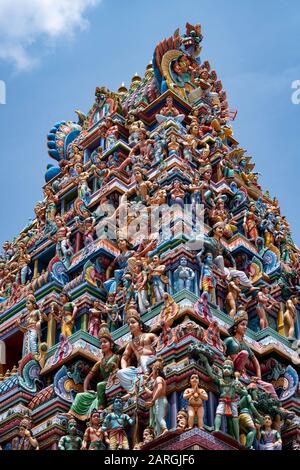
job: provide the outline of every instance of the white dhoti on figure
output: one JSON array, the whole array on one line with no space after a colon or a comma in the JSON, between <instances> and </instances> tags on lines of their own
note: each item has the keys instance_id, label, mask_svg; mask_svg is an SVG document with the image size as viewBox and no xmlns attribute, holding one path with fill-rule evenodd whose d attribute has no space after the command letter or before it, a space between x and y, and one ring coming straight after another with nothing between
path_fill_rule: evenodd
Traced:
<instances>
[{"instance_id":1,"label":"white dhoti on figure","mask_svg":"<svg viewBox=\"0 0 300 470\"><path fill-rule=\"evenodd\" d=\"M140 384L142 384L142 378L143 374L149 373L147 365L156 357L153 355L149 356L141 356L140 360L140 364L138 368L131 366L117 371L117 376L119 379L121 385L125 390L129 392L133 391L138 377L139 375L141 378Z\"/></svg>"}]
</instances>

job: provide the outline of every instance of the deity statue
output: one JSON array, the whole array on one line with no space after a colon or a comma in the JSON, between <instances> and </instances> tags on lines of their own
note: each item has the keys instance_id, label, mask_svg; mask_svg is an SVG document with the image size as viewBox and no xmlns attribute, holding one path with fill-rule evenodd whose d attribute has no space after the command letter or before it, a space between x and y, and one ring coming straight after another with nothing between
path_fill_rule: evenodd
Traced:
<instances>
[{"instance_id":1,"label":"deity statue","mask_svg":"<svg viewBox=\"0 0 300 470\"><path fill-rule=\"evenodd\" d=\"M167 142L168 151L168 155L171 156L175 156L180 157L180 143L179 143L175 134L171 134L171 135Z\"/></svg>"},{"instance_id":2,"label":"deity statue","mask_svg":"<svg viewBox=\"0 0 300 470\"><path fill-rule=\"evenodd\" d=\"M57 212L57 208L58 198L55 194L53 188L52 190L51 186L47 185L44 189L45 205L45 221L46 223L45 228L45 232L47 233L52 231L55 226L54 220Z\"/></svg>"},{"instance_id":3,"label":"deity statue","mask_svg":"<svg viewBox=\"0 0 300 470\"><path fill-rule=\"evenodd\" d=\"M41 325L42 321L46 319L39 309L34 296L32 295L28 295L26 305L27 312L16 320L16 324L19 329L24 333L23 346L22 357L24 357L31 352L37 359L39 354L39 347L41 335Z\"/></svg>"},{"instance_id":4,"label":"deity statue","mask_svg":"<svg viewBox=\"0 0 300 470\"><path fill-rule=\"evenodd\" d=\"M109 444L109 450L129 450L129 444L125 429L126 426L131 426L134 424L134 420L130 418L128 414L123 414L123 402L121 397L116 397L113 402L113 411L105 416L104 422L102 426L102 431L108 434Z\"/></svg>"},{"instance_id":5,"label":"deity statue","mask_svg":"<svg viewBox=\"0 0 300 470\"><path fill-rule=\"evenodd\" d=\"M261 420L261 416L257 410L250 394L248 390L257 384L251 382L246 389L246 387L242 387L240 391L239 412L240 442L248 449L253 449L253 444L256 433L256 426L260 424Z\"/></svg>"},{"instance_id":6,"label":"deity statue","mask_svg":"<svg viewBox=\"0 0 300 470\"><path fill-rule=\"evenodd\" d=\"M200 252L196 258L201 267L201 270L199 286L199 291L203 293L207 294L208 301L215 301L215 294L216 280L212 269L213 261L213 256L211 252L206 252L202 258L202 252ZM203 263L201 262L203 258Z\"/></svg>"},{"instance_id":7,"label":"deity statue","mask_svg":"<svg viewBox=\"0 0 300 470\"><path fill-rule=\"evenodd\" d=\"M104 122L100 127L102 138L103 136L106 140L106 151L111 149L116 143L119 137L119 131L118 126L113 120L111 117L107 117Z\"/></svg>"},{"instance_id":8,"label":"deity statue","mask_svg":"<svg viewBox=\"0 0 300 470\"><path fill-rule=\"evenodd\" d=\"M115 293L118 286L125 272L128 265L128 261L130 257L132 257L135 253L135 251L129 249L129 245L126 239L122 238L119 238L118 247L121 253L114 260L108 267L106 272L106 276L108 280L104 282L104 286L109 293ZM113 272L115 277L112 278L110 277Z\"/></svg>"},{"instance_id":9,"label":"deity statue","mask_svg":"<svg viewBox=\"0 0 300 470\"><path fill-rule=\"evenodd\" d=\"M179 307L174 300L170 294L166 293L163 294L164 305L161 310L160 314L160 318L163 323L169 325L167 326L171 327L179 311Z\"/></svg>"},{"instance_id":10,"label":"deity statue","mask_svg":"<svg viewBox=\"0 0 300 470\"><path fill-rule=\"evenodd\" d=\"M270 288L266 285L262 286L260 293L259 291L257 297L257 302L256 311L259 318L260 328L261 330L268 327L269 325L267 316L267 312L268 312L274 309L274 307L278 306L278 302L274 299L273 299L269 293Z\"/></svg>"},{"instance_id":11,"label":"deity statue","mask_svg":"<svg viewBox=\"0 0 300 470\"><path fill-rule=\"evenodd\" d=\"M166 155L166 151L167 145L166 140L162 137L160 133L156 132L155 132L150 140L148 141L151 146L150 154L151 153L153 157L153 162L154 164L158 163L162 163Z\"/></svg>"},{"instance_id":12,"label":"deity statue","mask_svg":"<svg viewBox=\"0 0 300 470\"><path fill-rule=\"evenodd\" d=\"M258 383L266 392L271 393L273 397L277 397L276 393L272 384L270 384L261 380L261 369L260 364L251 348L246 343L244 337L248 324L248 316L246 310L239 310L234 317L234 325L228 329L229 336L224 340L225 352L226 356L229 356L234 365L234 370L242 374L245 379L248 379L245 369L246 363L249 361L255 369L255 375L258 379Z\"/></svg>"},{"instance_id":13,"label":"deity statue","mask_svg":"<svg viewBox=\"0 0 300 470\"><path fill-rule=\"evenodd\" d=\"M213 257L213 261L214 265L218 268L224 278L225 276L229 280L234 276L239 277L241 285L248 288L250 292L259 290L259 288L253 287L247 275L242 271L236 270L236 263L234 259L229 250L225 247L221 241L224 233L224 228L222 222L217 222L212 228L208 236L204 235L204 246L200 254L202 256L207 252L211 253ZM229 268L225 267L224 258L226 258L230 263L232 267Z\"/></svg>"},{"instance_id":14,"label":"deity statue","mask_svg":"<svg viewBox=\"0 0 300 470\"><path fill-rule=\"evenodd\" d=\"M143 440L142 445L145 445L153 441L155 436L154 435L154 430L152 428L148 427L143 431Z\"/></svg>"},{"instance_id":15,"label":"deity statue","mask_svg":"<svg viewBox=\"0 0 300 470\"><path fill-rule=\"evenodd\" d=\"M88 185L89 173L85 171L84 170L83 165L80 163L76 163L74 167L76 174L74 181L78 186L78 197L83 203L85 207L86 209L89 203L90 203L91 191Z\"/></svg>"},{"instance_id":16,"label":"deity statue","mask_svg":"<svg viewBox=\"0 0 300 470\"><path fill-rule=\"evenodd\" d=\"M236 314L237 310L237 302L240 296L242 291L239 286L240 284L240 278L237 276L232 276L231 280L228 284L228 293L226 297L226 301L225 301L227 308L229 311L229 316L233 319Z\"/></svg>"},{"instance_id":17,"label":"deity statue","mask_svg":"<svg viewBox=\"0 0 300 470\"><path fill-rule=\"evenodd\" d=\"M144 124L141 120L137 120L136 117L136 113L133 111L129 111L125 124L125 127L128 128L129 134L128 142L131 147L136 145L139 141L140 135L140 131L141 129L146 130Z\"/></svg>"},{"instance_id":18,"label":"deity statue","mask_svg":"<svg viewBox=\"0 0 300 470\"><path fill-rule=\"evenodd\" d=\"M161 108L160 113L155 116L158 123L161 123L167 121L168 119L172 119L176 122L181 123L184 119L185 115L184 114L180 114L173 104L173 98L170 94L166 99L166 104L165 106Z\"/></svg>"},{"instance_id":19,"label":"deity statue","mask_svg":"<svg viewBox=\"0 0 300 470\"><path fill-rule=\"evenodd\" d=\"M259 235L258 230L258 225L260 221L260 219L256 214L256 203L252 202L249 206L249 210L246 213L244 217L243 226L245 234L249 239L251 242L255 242Z\"/></svg>"},{"instance_id":20,"label":"deity statue","mask_svg":"<svg viewBox=\"0 0 300 470\"><path fill-rule=\"evenodd\" d=\"M297 311L297 306L299 302L299 297L297 296L292 296L291 298L287 300L286 304L286 308L284 314L284 322L285 334L289 340L295 340L295 327Z\"/></svg>"},{"instance_id":21,"label":"deity statue","mask_svg":"<svg viewBox=\"0 0 300 470\"><path fill-rule=\"evenodd\" d=\"M183 394L183 399L188 401L188 428L190 429L194 427L195 417L197 417L197 427L203 430L204 426L203 422L204 412L204 405L203 401L208 400L208 396L206 391L202 388L199 387L199 374L192 374L190 378L190 387L185 390Z\"/></svg>"},{"instance_id":22,"label":"deity statue","mask_svg":"<svg viewBox=\"0 0 300 470\"><path fill-rule=\"evenodd\" d=\"M16 281L20 284L25 285L31 273L29 266L31 259L30 255L27 254L26 246L25 246L24 242L19 242L18 245L18 271L16 277Z\"/></svg>"},{"instance_id":23,"label":"deity statue","mask_svg":"<svg viewBox=\"0 0 300 470\"><path fill-rule=\"evenodd\" d=\"M182 431L182 432L186 430L188 425L188 416L187 412L183 409L179 411L178 412L176 418L176 430Z\"/></svg>"},{"instance_id":24,"label":"deity statue","mask_svg":"<svg viewBox=\"0 0 300 470\"><path fill-rule=\"evenodd\" d=\"M68 433L60 438L58 445L58 449L61 450L80 450L82 446L82 441L81 437L78 436L77 424L75 419L71 417L68 421L67 430Z\"/></svg>"},{"instance_id":25,"label":"deity statue","mask_svg":"<svg viewBox=\"0 0 300 470\"><path fill-rule=\"evenodd\" d=\"M148 276L145 268L142 261L138 260L136 263L132 281L133 281L132 288L136 294L139 310L141 314L145 313L149 309L150 305L148 298Z\"/></svg>"},{"instance_id":26,"label":"deity statue","mask_svg":"<svg viewBox=\"0 0 300 470\"><path fill-rule=\"evenodd\" d=\"M160 259L158 255L154 255L151 262L149 263L148 268L149 272L148 277L149 282L152 289L154 300L157 304L163 300L163 296L165 292L165 285L169 283L167 276L165 276L165 265L161 263Z\"/></svg>"},{"instance_id":27,"label":"deity statue","mask_svg":"<svg viewBox=\"0 0 300 470\"><path fill-rule=\"evenodd\" d=\"M215 422L214 424L216 432L220 431L222 422L222 416L226 416L229 421L229 427L231 435L239 442L239 429L238 406L236 396L239 395L242 386L240 381L234 376L234 365L231 360L227 359L224 362L222 370L222 378L218 377L209 364L207 357L203 355L203 361L208 374L218 386L220 394L219 403L216 410Z\"/></svg>"},{"instance_id":28,"label":"deity statue","mask_svg":"<svg viewBox=\"0 0 300 470\"><path fill-rule=\"evenodd\" d=\"M157 360L152 366L152 371L145 383L148 383L150 377L154 380L153 387L151 390L144 384L144 389L147 395L151 397L151 400L146 402L146 406L150 408L150 419L149 426L154 429L156 438L157 437L164 434L168 431L166 420L168 409L168 401L166 395L166 384L165 375L163 371L163 365L161 360Z\"/></svg>"},{"instance_id":29,"label":"deity statue","mask_svg":"<svg viewBox=\"0 0 300 470\"><path fill-rule=\"evenodd\" d=\"M119 361L119 357L117 354L117 346L114 342L110 334L104 326L99 333L100 346L103 356L101 360L96 363L88 374L84 382L84 392L77 394L69 412L77 418L81 420L85 420L91 416L93 410L103 410L107 404L106 400L105 389L109 378L111 374L118 370ZM89 389L91 381L100 375L102 380L97 385L97 392Z\"/></svg>"},{"instance_id":30,"label":"deity statue","mask_svg":"<svg viewBox=\"0 0 300 470\"><path fill-rule=\"evenodd\" d=\"M101 323L103 323L103 307L102 303L98 300L94 300L93 304L93 308L89 308L89 312L88 333L94 337L98 337L99 331L100 331Z\"/></svg>"},{"instance_id":31,"label":"deity statue","mask_svg":"<svg viewBox=\"0 0 300 470\"><path fill-rule=\"evenodd\" d=\"M139 164L144 167L148 165L151 165L151 161L149 157L150 150L149 147L149 141L147 140L148 134L145 129L141 128L139 134L139 141L131 150L128 156L117 169L118 171L122 171L126 169L126 167L134 165Z\"/></svg>"},{"instance_id":32,"label":"deity statue","mask_svg":"<svg viewBox=\"0 0 300 470\"><path fill-rule=\"evenodd\" d=\"M97 411L92 411L90 418L90 423L86 430L84 434L83 439L81 450L105 450L106 448L104 442L109 445L109 441L107 437L103 432L100 423L100 413Z\"/></svg>"},{"instance_id":33,"label":"deity statue","mask_svg":"<svg viewBox=\"0 0 300 470\"><path fill-rule=\"evenodd\" d=\"M257 432L257 436L259 443L259 450L266 450L270 451L277 450L282 450L282 442L280 432L272 428L272 420L269 415L265 415L263 421L264 422L263 426L263 430Z\"/></svg>"},{"instance_id":34,"label":"deity statue","mask_svg":"<svg viewBox=\"0 0 300 470\"><path fill-rule=\"evenodd\" d=\"M55 216L55 222L56 228L54 232L52 232L48 235L49 239L53 241L56 245L56 255L62 262L66 268L69 268L71 263L71 258L73 254L73 250L70 242L71 230L64 222L62 216Z\"/></svg>"},{"instance_id":35,"label":"deity statue","mask_svg":"<svg viewBox=\"0 0 300 470\"><path fill-rule=\"evenodd\" d=\"M96 224L96 218L92 217L85 218L82 222L80 221L78 216L74 217L76 229L77 227L79 231L79 232L83 234L83 236L84 246L88 246L89 244L93 243L94 239L94 236L96 232L95 226Z\"/></svg>"},{"instance_id":36,"label":"deity statue","mask_svg":"<svg viewBox=\"0 0 300 470\"><path fill-rule=\"evenodd\" d=\"M74 323L77 312L77 306L71 301L71 297L66 291L62 291L59 297L59 299L62 305L60 306L55 302L53 302L53 307L52 312L55 319L60 324L61 330L61 341L63 342L67 340L67 338L71 336L73 332Z\"/></svg>"},{"instance_id":37,"label":"deity statue","mask_svg":"<svg viewBox=\"0 0 300 470\"><path fill-rule=\"evenodd\" d=\"M172 183L171 185L165 186L164 185L164 190L166 190L170 195L170 199L171 205L176 205L176 204L182 207L183 209L184 204L184 200L188 186L183 184L177 179L175 179Z\"/></svg>"},{"instance_id":38,"label":"deity statue","mask_svg":"<svg viewBox=\"0 0 300 470\"><path fill-rule=\"evenodd\" d=\"M187 266L187 258L183 256L180 259L178 268L174 271L174 290L175 292L179 291L183 289L186 289L192 292L193 292L193 286L195 277L195 273L192 269Z\"/></svg>"},{"instance_id":39,"label":"deity statue","mask_svg":"<svg viewBox=\"0 0 300 470\"><path fill-rule=\"evenodd\" d=\"M28 451L33 450L39 450L38 441L34 438L31 430L32 426L32 422L29 417L25 417L20 421L19 428L19 435L12 440L12 450L24 450Z\"/></svg>"},{"instance_id":40,"label":"deity statue","mask_svg":"<svg viewBox=\"0 0 300 470\"><path fill-rule=\"evenodd\" d=\"M156 346L158 338L155 334L149 332L150 328L140 320L140 316L137 311L131 310L129 315L127 317L127 323L132 336L131 340L126 347L121 360L121 369L117 373L121 386L130 393L134 392L136 380L142 374L148 374L148 364L155 358ZM135 359L137 363L137 367L130 366L130 362Z\"/></svg>"},{"instance_id":41,"label":"deity statue","mask_svg":"<svg viewBox=\"0 0 300 470\"><path fill-rule=\"evenodd\" d=\"M225 204L224 199L228 197L224 196L218 196L215 201L215 206L210 212L209 217L213 225L219 222L223 223L224 236L229 239L233 234L237 232L236 221L230 216L228 212L225 208Z\"/></svg>"}]
</instances>

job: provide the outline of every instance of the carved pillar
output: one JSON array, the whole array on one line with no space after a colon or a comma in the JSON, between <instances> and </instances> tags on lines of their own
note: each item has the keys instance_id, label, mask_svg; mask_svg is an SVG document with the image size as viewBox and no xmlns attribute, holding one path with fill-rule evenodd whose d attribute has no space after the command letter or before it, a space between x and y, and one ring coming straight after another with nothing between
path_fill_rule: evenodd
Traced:
<instances>
[{"instance_id":1,"label":"carved pillar","mask_svg":"<svg viewBox=\"0 0 300 470\"><path fill-rule=\"evenodd\" d=\"M39 277L39 261L37 258L34 262L33 275L33 279L37 279L35 278Z\"/></svg>"},{"instance_id":2,"label":"carved pillar","mask_svg":"<svg viewBox=\"0 0 300 470\"><path fill-rule=\"evenodd\" d=\"M83 315L82 314L81 321L81 329L87 332L88 330L88 315L87 313Z\"/></svg>"},{"instance_id":3,"label":"carved pillar","mask_svg":"<svg viewBox=\"0 0 300 470\"><path fill-rule=\"evenodd\" d=\"M74 252L77 253L80 249L81 239L81 235L79 231L76 235L75 240L75 248Z\"/></svg>"},{"instance_id":4,"label":"carved pillar","mask_svg":"<svg viewBox=\"0 0 300 470\"><path fill-rule=\"evenodd\" d=\"M50 313L48 317L48 323L47 338L47 342L48 348L52 347L55 343L55 342L56 322L54 318L52 313Z\"/></svg>"},{"instance_id":5,"label":"carved pillar","mask_svg":"<svg viewBox=\"0 0 300 470\"><path fill-rule=\"evenodd\" d=\"M284 325L283 315L285 306L284 302L281 302L281 305L280 310L278 314L277 323L278 332L283 336L285 336Z\"/></svg>"},{"instance_id":6,"label":"carved pillar","mask_svg":"<svg viewBox=\"0 0 300 470\"><path fill-rule=\"evenodd\" d=\"M170 421L170 428L172 429L176 428L176 419L178 410L177 397L177 392L175 391L176 392L172 392L170 402L170 408L171 412Z\"/></svg>"}]
</instances>

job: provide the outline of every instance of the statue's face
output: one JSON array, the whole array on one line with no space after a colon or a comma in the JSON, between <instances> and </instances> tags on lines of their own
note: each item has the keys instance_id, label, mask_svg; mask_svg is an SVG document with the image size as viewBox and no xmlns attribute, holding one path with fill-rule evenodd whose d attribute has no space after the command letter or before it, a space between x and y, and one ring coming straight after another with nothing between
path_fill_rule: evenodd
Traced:
<instances>
[{"instance_id":1,"label":"statue's face","mask_svg":"<svg viewBox=\"0 0 300 470\"><path fill-rule=\"evenodd\" d=\"M264 418L264 425L269 426L273 425L272 424L272 420L270 416L266 415Z\"/></svg>"},{"instance_id":2,"label":"statue's face","mask_svg":"<svg viewBox=\"0 0 300 470\"><path fill-rule=\"evenodd\" d=\"M27 300L26 304L26 308L29 310L32 310L34 307L34 305L32 301L31 300Z\"/></svg>"},{"instance_id":3,"label":"statue's face","mask_svg":"<svg viewBox=\"0 0 300 470\"><path fill-rule=\"evenodd\" d=\"M135 333L140 331L140 325L138 321L134 318L130 318L127 323L128 323L129 329L131 333Z\"/></svg>"},{"instance_id":4,"label":"statue's face","mask_svg":"<svg viewBox=\"0 0 300 470\"><path fill-rule=\"evenodd\" d=\"M211 179L212 174L211 170L208 170L204 172L204 178L207 180Z\"/></svg>"},{"instance_id":5,"label":"statue's face","mask_svg":"<svg viewBox=\"0 0 300 470\"><path fill-rule=\"evenodd\" d=\"M76 423L72 421L68 425L68 430L69 434L74 435L77 433L77 427Z\"/></svg>"},{"instance_id":6,"label":"statue's face","mask_svg":"<svg viewBox=\"0 0 300 470\"><path fill-rule=\"evenodd\" d=\"M143 435L143 439L149 441L149 440L153 440L153 437L150 430L146 428L144 431Z\"/></svg>"},{"instance_id":7,"label":"statue's face","mask_svg":"<svg viewBox=\"0 0 300 470\"><path fill-rule=\"evenodd\" d=\"M186 265L187 267L187 262L186 257L185 259L184 257L180 259L180 265L185 267Z\"/></svg>"},{"instance_id":8,"label":"statue's face","mask_svg":"<svg viewBox=\"0 0 300 470\"><path fill-rule=\"evenodd\" d=\"M5 251L9 249L10 247L10 243L7 241L6 240L3 244L3 248Z\"/></svg>"},{"instance_id":9,"label":"statue's face","mask_svg":"<svg viewBox=\"0 0 300 470\"><path fill-rule=\"evenodd\" d=\"M233 367L229 364L225 364L223 367L223 373L224 377L229 377L233 375Z\"/></svg>"},{"instance_id":10,"label":"statue's face","mask_svg":"<svg viewBox=\"0 0 300 470\"><path fill-rule=\"evenodd\" d=\"M190 382L191 386L194 386L199 384L199 379L198 375L194 374L193 374L190 379Z\"/></svg>"},{"instance_id":11,"label":"statue's face","mask_svg":"<svg viewBox=\"0 0 300 470\"><path fill-rule=\"evenodd\" d=\"M25 435L25 431L27 430L25 426L20 426L19 430L19 434L23 437Z\"/></svg>"},{"instance_id":12,"label":"statue's face","mask_svg":"<svg viewBox=\"0 0 300 470\"><path fill-rule=\"evenodd\" d=\"M113 404L113 407L114 411L119 411L119 412L123 410L123 403L121 398L116 398Z\"/></svg>"},{"instance_id":13,"label":"statue's face","mask_svg":"<svg viewBox=\"0 0 300 470\"><path fill-rule=\"evenodd\" d=\"M168 96L166 100L166 102L168 106L172 106L173 104L173 98L170 96Z\"/></svg>"},{"instance_id":14,"label":"statue's face","mask_svg":"<svg viewBox=\"0 0 300 470\"><path fill-rule=\"evenodd\" d=\"M107 353L107 352L111 351L111 345L110 341L106 338L101 338L100 341L100 347L103 353Z\"/></svg>"},{"instance_id":15,"label":"statue's face","mask_svg":"<svg viewBox=\"0 0 300 470\"><path fill-rule=\"evenodd\" d=\"M248 320L244 320L238 324L237 327L237 333L244 335L247 329L248 322L246 321Z\"/></svg>"},{"instance_id":16,"label":"statue's face","mask_svg":"<svg viewBox=\"0 0 300 470\"><path fill-rule=\"evenodd\" d=\"M212 264L213 260L213 256L212 255L208 255L206 258L206 262L208 265Z\"/></svg>"},{"instance_id":17,"label":"statue's face","mask_svg":"<svg viewBox=\"0 0 300 470\"><path fill-rule=\"evenodd\" d=\"M215 229L215 234L219 236L223 236L224 230L222 226L220 226Z\"/></svg>"},{"instance_id":18,"label":"statue's face","mask_svg":"<svg viewBox=\"0 0 300 470\"><path fill-rule=\"evenodd\" d=\"M91 424L94 426L99 426L100 422L100 414L98 413L93 413L93 415L91 417Z\"/></svg>"},{"instance_id":19,"label":"statue's face","mask_svg":"<svg viewBox=\"0 0 300 470\"><path fill-rule=\"evenodd\" d=\"M122 249L127 248L127 241L125 239L121 239L120 241L119 239L119 248Z\"/></svg>"},{"instance_id":20,"label":"statue's face","mask_svg":"<svg viewBox=\"0 0 300 470\"><path fill-rule=\"evenodd\" d=\"M64 304L68 302L68 299L66 295L62 293L61 293L59 297L60 301Z\"/></svg>"},{"instance_id":21,"label":"statue's face","mask_svg":"<svg viewBox=\"0 0 300 470\"><path fill-rule=\"evenodd\" d=\"M156 264L159 263L159 258L156 254L153 258L153 262Z\"/></svg>"},{"instance_id":22,"label":"statue's face","mask_svg":"<svg viewBox=\"0 0 300 470\"><path fill-rule=\"evenodd\" d=\"M60 217L56 217L55 220L55 222L58 227L62 227L62 221Z\"/></svg>"}]
</instances>

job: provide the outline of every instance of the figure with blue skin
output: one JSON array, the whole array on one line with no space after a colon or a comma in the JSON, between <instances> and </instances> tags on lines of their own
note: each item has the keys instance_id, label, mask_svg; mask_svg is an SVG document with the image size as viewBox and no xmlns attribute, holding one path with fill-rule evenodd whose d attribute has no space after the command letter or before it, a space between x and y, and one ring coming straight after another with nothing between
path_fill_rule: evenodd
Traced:
<instances>
[{"instance_id":1,"label":"figure with blue skin","mask_svg":"<svg viewBox=\"0 0 300 470\"><path fill-rule=\"evenodd\" d=\"M186 289L192 292L193 292L193 287L195 275L195 273L192 269L187 266L187 260L184 256L180 258L179 267L175 270L174 275L174 291L177 292L181 290Z\"/></svg>"},{"instance_id":2,"label":"figure with blue skin","mask_svg":"<svg viewBox=\"0 0 300 470\"><path fill-rule=\"evenodd\" d=\"M129 450L129 444L125 429L126 426L131 426L134 424L134 420L130 418L128 414L123 414L123 402L121 397L115 397L113 404L113 411L107 415L102 426L102 431L108 434L109 444L109 450Z\"/></svg>"},{"instance_id":3,"label":"figure with blue skin","mask_svg":"<svg viewBox=\"0 0 300 470\"><path fill-rule=\"evenodd\" d=\"M104 282L104 286L109 293L116 293L117 288L121 281L128 265L128 261L130 257L131 257L135 254L135 250L129 250L128 243L126 239L122 239L120 238L118 243L118 247L121 253L115 259L110 265L107 270L106 275L108 280ZM111 275L113 272L114 276L112 278Z\"/></svg>"}]
</instances>

